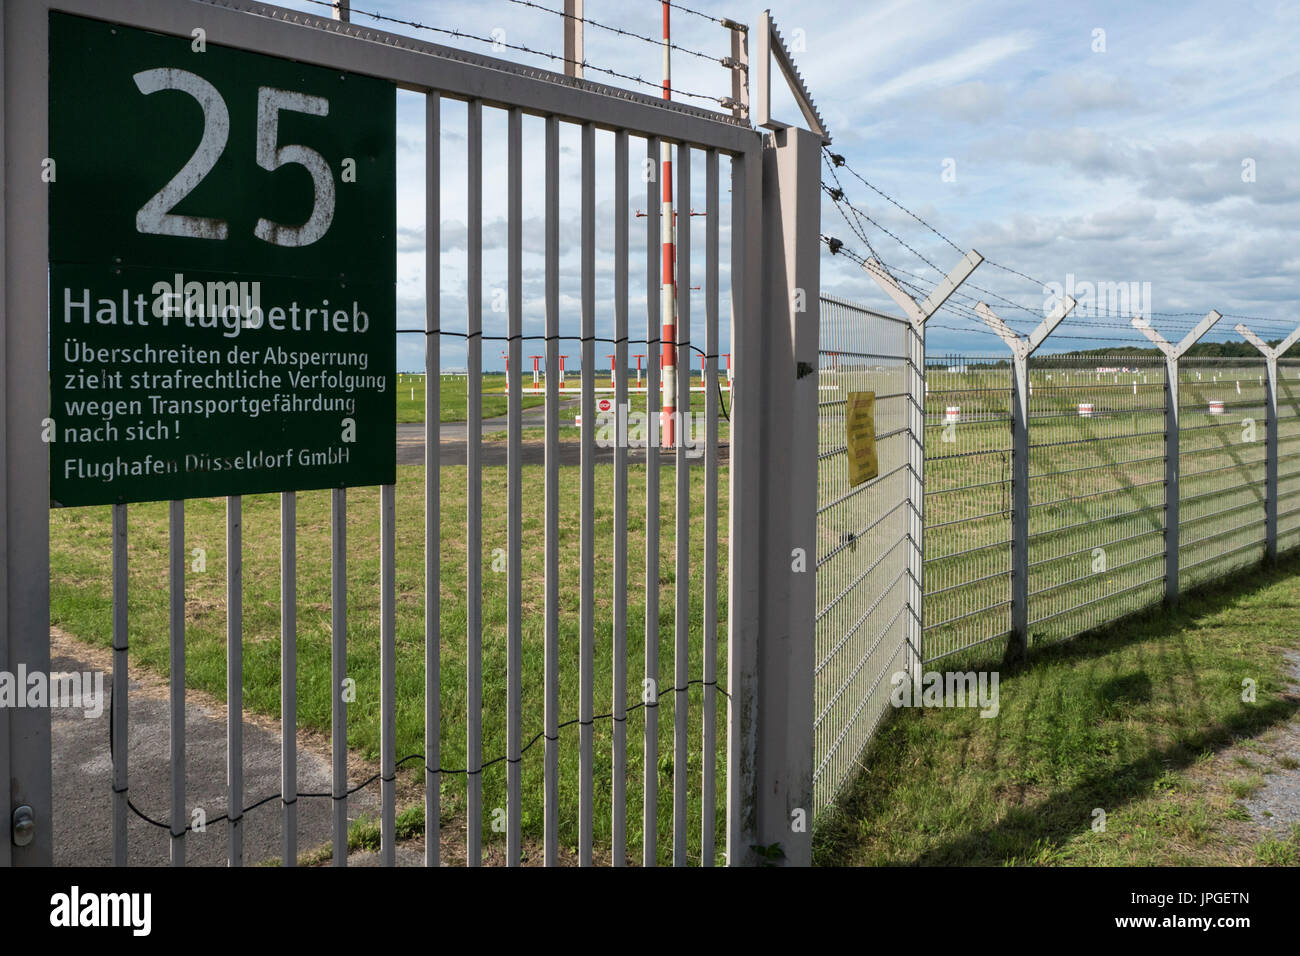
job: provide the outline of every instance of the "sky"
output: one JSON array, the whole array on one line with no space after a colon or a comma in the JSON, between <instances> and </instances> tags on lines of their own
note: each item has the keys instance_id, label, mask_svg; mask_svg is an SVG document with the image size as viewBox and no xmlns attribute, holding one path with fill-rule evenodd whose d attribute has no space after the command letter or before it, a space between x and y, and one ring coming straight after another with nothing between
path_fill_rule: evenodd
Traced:
<instances>
[{"instance_id":1,"label":"sky","mask_svg":"<svg viewBox=\"0 0 1300 956\"><path fill-rule=\"evenodd\" d=\"M926 338L931 353L1005 354L1005 348L970 312L975 300L985 300L1018 332L1032 331L1055 296L1071 289L1082 304L1048 339L1043 351L1147 345L1127 320L1140 311L1170 340L1177 341L1211 308L1226 314L1207 340L1240 340L1232 328L1241 317L1265 339L1278 340L1300 324L1294 285L1300 266L1300 116L1300 70L1292 49L1300 28L1300 4L1289 2L1053 3L805 0L773 3L772 12L846 166L836 169L849 206L823 196L822 231L859 256L876 253L898 277L926 292L972 247L987 258L949 308L930 319ZM562 69L557 60L499 46L500 42L553 53L562 50L561 0L353 0L353 22L545 68ZM419 95L402 92L398 104L398 328L424 327L424 114ZM444 328L465 328L465 106L444 102L440 300ZM484 334L504 334L499 292L505 281L505 114L485 110ZM524 334L543 332L541 119L524 118ZM674 52L674 87L717 98L730 94L729 72L713 59L729 53L729 32L709 19L673 10L673 41L704 56ZM578 329L578 129L565 126L561 142L561 310L564 329ZM613 134L597 134L597 335L613 333ZM586 62L659 83L661 51L657 45L587 25ZM821 291L897 315L898 309L854 261L822 251ZM661 33L658 0L586 0L586 18L655 39ZM644 220L632 219L630 311L633 336L645 330ZM728 351L729 196L724 162L721 217L722 352ZM763 6L742 0L690 0L692 10L756 25ZM639 140L632 139L631 215L646 209ZM422 336L399 336L399 369L423 369ZM371 12L498 40L498 46L365 16ZM692 285L703 275L704 220L692 219ZM802 118L774 75L774 115L793 124ZM703 210L704 166L696 151L690 206ZM463 342L444 340L443 368L465 365ZM651 86L589 70L587 78L653 93ZM484 367L503 368L500 343L484 342ZM691 297L693 333L702 336L703 293ZM282 0L281 5L316 13L328 12L309 0ZM596 368L608 368L607 346L596 344ZM525 356L543 344L524 342Z\"/></svg>"}]
</instances>

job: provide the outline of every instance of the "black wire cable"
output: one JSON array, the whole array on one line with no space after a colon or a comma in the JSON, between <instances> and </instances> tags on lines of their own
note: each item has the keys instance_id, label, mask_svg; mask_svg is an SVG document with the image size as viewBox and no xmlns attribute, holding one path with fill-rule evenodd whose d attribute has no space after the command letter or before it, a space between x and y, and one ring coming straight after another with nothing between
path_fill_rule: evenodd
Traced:
<instances>
[{"instance_id":1,"label":"black wire cable","mask_svg":"<svg viewBox=\"0 0 1300 956\"><path fill-rule=\"evenodd\" d=\"M225 821L238 822L247 813L277 799L289 806L303 798L332 799L343 799L381 780L392 782L396 777L384 777L381 771L337 795L326 792L297 793L293 800L284 800L282 793L271 794L247 806L234 818L228 812L204 822L204 827ZM523 757L540 739L559 740L558 736L549 738L542 730L520 749L520 757L512 760L506 755L495 758L481 765L478 770L425 767L426 773L468 777L480 774L488 768L499 763L521 763ZM657 708L659 699L670 693L686 693L691 686L711 687L729 700L730 694L715 681L692 679L682 687L671 686L659 692L650 703L642 700L624 709L627 714L642 708ZM168 830L174 837L182 835L171 830L170 824L155 820L141 810L128 797L126 806L139 818L157 828ZM615 722L625 722L627 718L608 714L595 715L588 721L575 718L557 725L557 730L576 725L591 726L598 720L610 719ZM113 716L116 705L116 698L110 700L109 736L110 740L110 761L114 753ZM412 754L399 759L395 765L395 770L412 761L423 760L423 754ZM130 787L123 789L113 788L115 793L126 793ZM189 823L182 832L189 832L195 828Z\"/></svg>"}]
</instances>

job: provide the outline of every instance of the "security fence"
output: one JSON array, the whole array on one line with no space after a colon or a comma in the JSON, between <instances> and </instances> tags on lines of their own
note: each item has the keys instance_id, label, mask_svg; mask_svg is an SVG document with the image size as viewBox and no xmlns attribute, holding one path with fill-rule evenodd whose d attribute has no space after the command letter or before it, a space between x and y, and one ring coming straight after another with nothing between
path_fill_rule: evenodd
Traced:
<instances>
[{"instance_id":1,"label":"security fence","mask_svg":"<svg viewBox=\"0 0 1300 956\"><path fill-rule=\"evenodd\" d=\"M1063 638L1100 625L1160 598L1163 570L1165 424L1164 361L1150 357L1106 356L1080 359L1043 355L1030 358L1029 622L1036 641Z\"/></svg>"},{"instance_id":2,"label":"security fence","mask_svg":"<svg viewBox=\"0 0 1300 956\"><path fill-rule=\"evenodd\" d=\"M818 424L817 521L814 806L823 808L857 766L856 758L889 708L890 675L909 666L907 654L909 560L919 546L910 533L911 479L909 456L914 439L908 423L909 395L908 339L914 334L907 322L869 311L837 298L823 296L821 306ZM878 476L862 485L851 486L846 448L846 412L849 393L874 392Z\"/></svg>"},{"instance_id":3,"label":"security fence","mask_svg":"<svg viewBox=\"0 0 1300 956\"><path fill-rule=\"evenodd\" d=\"M1166 408L1167 362L1147 354L1089 356L1035 355L1028 360L1028 646L1069 638L1159 602L1163 598L1257 563L1268 554L1269 450L1277 447L1277 550L1300 546L1300 419L1300 362L1279 362L1277 445L1269 442L1268 369L1263 358L1182 358L1178 365L1178 421L1171 424ZM971 355L927 360L924 658L927 662L1015 637L1010 615L1015 530L1012 432L1007 405L1012 388L1009 358ZM1171 590L1166 579L1169 454L1177 456L1178 579Z\"/></svg>"},{"instance_id":4,"label":"security fence","mask_svg":"<svg viewBox=\"0 0 1300 956\"><path fill-rule=\"evenodd\" d=\"M1227 574L1263 559L1266 550L1268 435L1266 364L1262 358L1240 359L1184 358L1180 364L1179 456L1181 465L1179 584L1181 590Z\"/></svg>"},{"instance_id":5,"label":"security fence","mask_svg":"<svg viewBox=\"0 0 1300 956\"><path fill-rule=\"evenodd\" d=\"M1300 360L1283 360L1278 361L1277 449L1278 475L1278 550L1287 550L1300 546Z\"/></svg>"},{"instance_id":6,"label":"security fence","mask_svg":"<svg viewBox=\"0 0 1300 956\"><path fill-rule=\"evenodd\" d=\"M908 418L908 346L917 334L908 322L823 295L820 351L815 806L824 811L851 774L888 709L892 683L916 667L903 622L920 617L919 663L972 661L1071 638L1300 545L1300 360L1276 360L1276 424L1270 408L1269 357L1169 359L1157 353L1025 355L1026 426L1020 446L1015 436L1016 362L1008 353L928 355L920 388L923 440ZM848 486L844 407L851 391L875 391L879 477L858 487ZM908 596L910 530L901 516L917 504L906 449L923 444L923 607ZM1024 560L1026 634L1019 640L1014 610L1017 560ZM1176 370L1176 416L1170 413L1170 368ZM1177 535L1169 535L1168 515L1175 516ZM1018 454L1028 465L1016 477ZM1028 513L1017 521L1018 498Z\"/></svg>"},{"instance_id":7,"label":"security fence","mask_svg":"<svg viewBox=\"0 0 1300 956\"><path fill-rule=\"evenodd\" d=\"M1011 368L1006 356L950 356L940 360L928 359L925 371L925 612L923 616L923 656L928 660L942 658L961 650L1005 638L1010 629L1011 463Z\"/></svg>"}]
</instances>

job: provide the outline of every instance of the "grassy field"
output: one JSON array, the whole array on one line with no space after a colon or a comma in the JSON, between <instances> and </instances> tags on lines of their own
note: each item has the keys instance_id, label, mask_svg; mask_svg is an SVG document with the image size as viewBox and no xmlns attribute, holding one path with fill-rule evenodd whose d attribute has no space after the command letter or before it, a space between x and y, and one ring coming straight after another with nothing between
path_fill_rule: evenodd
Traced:
<instances>
[{"instance_id":1,"label":"grassy field","mask_svg":"<svg viewBox=\"0 0 1300 956\"><path fill-rule=\"evenodd\" d=\"M356 489L348 497L348 674L356 680L357 698L348 715L348 743L370 758L379 754L379 506L377 489ZM397 483L397 748L399 757L424 752L423 467L402 466ZM279 715L279 496L244 497L244 705L251 711ZM110 644L109 508L80 508L51 512L51 623L101 647ZM298 508L298 706L301 725L329 732L330 516L329 492L300 493ZM465 767L465 554L466 468L442 468L441 689L443 767ZM222 698L225 694L224 500L194 500L186 506L186 550L206 549L206 571L187 573L186 683ZM483 759L506 754L506 573L505 469L483 469ZM168 669L167 610L167 505L130 505L130 652L132 663L165 674ZM543 727L543 473L541 467L524 467L523 530L524 741ZM561 720L578 717L579 529L579 468L561 468L560 665ZM597 466L595 634L595 714L610 713L612 673L612 466ZM629 466L628 703L641 700L644 652L645 468ZM671 686L673 667L674 549L673 482L666 472L662 485L659 645L662 688ZM703 469L691 468L691 526L690 677L702 674ZM673 697L671 692L660 699L658 839L663 862L670 862ZM640 856L644 712L636 709L627 721L629 853ZM560 761L561 837L566 846L577 844L578 727L561 730ZM609 845L612 721L595 722L595 840ZM524 834L541 839L543 746L539 743L523 758ZM691 852L698 856L701 692L697 684L689 692ZM499 838L489 827L492 808L505 806L505 762L483 773L485 840ZM464 811L465 777L444 776L442 814L444 822ZM720 600L725 598L726 494L720 501ZM724 640L717 649L718 674L726 675ZM166 801L162 793L136 796L149 805ZM719 634L726 635L725 604L721 600ZM413 762L406 771L418 782L424 771ZM715 824L721 833L724 805L720 800ZM720 727L726 702L718 695Z\"/></svg>"},{"instance_id":2,"label":"grassy field","mask_svg":"<svg viewBox=\"0 0 1300 956\"><path fill-rule=\"evenodd\" d=\"M402 373L397 388L397 422L402 423L419 423L425 421L426 375ZM464 376L445 376L440 378L440 422L465 422L467 415L466 380ZM507 380L503 373L488 373L483 376L482 416L486 419L506 416L508 412ZM724 389L721 393L718 422L720 441L728 441L729 425L726 416L730 407L730 392ZM701 416L699 427L702 441L705 398L704 393L692 392L691 411ZM521 395L522 406L525 410L545 405L545 396L525 390ZM645 412L646 396L640 392L629 395L632 411ZM544 439L544 428L523 428L523 441L539 441ZM561 399L579 396L576 375L566 382L567 388L560 395ZM581 411L578 407L560 409L560 422L570 424ZM506 432L492 432L485 435L485 440L507 440ZM598 387L609 386L608 376L596 378ZM576 438L577 432L563 431L562 438ZM612 393L600 393L597 398L613 398ZM523 385L531 387L531 378L526 378Z\"/></svg>"},{"instance_id":3,"label":"grassy field","mask_svg":"<svg viewBox=\"0 0 1300 956\"><path fill-rule=\"evenodd\" d=\"M425 421L426 378L425 374L410 374L402 373L397 384L397 423L417 423ZM467 420L467 392L466 379L462 376L440 377L440 422L460 422ZM482 415L485 419L507 415L508 410L508 397L505 392L507 382L504 373L490 373L483 376ZM543 404L543 397L523 394L521 400L524 410Z\"/></svg>"},{"instance_id":4,"label":"grassy field","mask_svg":"<svg viewBox=\"0 0 1300 956\"><path fill-rule=\"evenodd\" d=\"M697 417L694 421L696 441L702 445L705 437L706 395L700 392L691 392L691 414ZM581 432L575 427L570 427L581 410L577 405L560 409L558 418L561 424L560 440L577 441ZM729 422L726 417L730 410L730 392L724 390L718 406L717 428L719 442L726 444L729 440ZM545 427L531 427L521 429L521 438L525 441L542 441L545 437ZM629 394L629 405L633 413L646 413L646 394ZM484 441L508 441L508 433L503 430L484 434ZM613 401L613 395L598 394L596 399L607 398ZM642 436L630 434L632 440L644 440Z\"/></svg>"},{"instance_id":5,"label":"grassy field","mask_svg":"<svg viewBox=\"0 0 1300 956\"><path fill-rule=\"evenodd\" d=\"M1295 717L1300 701L1285 689L1282 650L1300 648L1295 623L1300 612L1300 558L1185 598L1175 614L1153 611L1102 633L1042 651L1024 667L1001 671L999 716L985 720L972 708L896 710L861 759L865 769L815 830L817 862L841 865L1149 865L1300 864L1300 831L1263 836L1240 801L1260 789L1268 775L1297 767L1296 754L1270 745L1270 730ZM1256 702L1242 702L1242 680L1258 681ZM1105 812L1105 831L1095 830L1098 808ZM973 657L962 664L975 669L981 662Z\"/></svg>"}]
</instances>

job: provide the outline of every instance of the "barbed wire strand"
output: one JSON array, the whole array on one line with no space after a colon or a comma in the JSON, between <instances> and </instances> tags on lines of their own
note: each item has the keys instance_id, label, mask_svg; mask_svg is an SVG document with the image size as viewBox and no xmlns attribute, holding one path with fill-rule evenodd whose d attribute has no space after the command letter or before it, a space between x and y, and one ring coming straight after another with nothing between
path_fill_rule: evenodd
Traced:
<instances>
[{"instance_id":1,"label":"barbed wire strand","mask_svg":"<svg viewBox=\"0 0 1300 956\"><path fill-rule=\"evenodd\" d=\"M662 90L662 83L648 80L642 77L595 65L583 60L577 60L557 53L534 49L521 44L512 43L451 28L447 28L364 10L353 7L350 13L380 21L401 24L409 27L491 45L495 48L503 48L570 64L582 66L584 70L592 70L642 85L657 90ZM723 105L722 98L674 88L675 95L702 100ZM318 6L334 9L334 3L329 0L304 0L304 2Z\"/></svg>"},{"instance_id":2,"label":"barbed wire strand","mask_svg":"<svg viewBox=\"0 0 1300 956\"><path fill-rule=\"evenodd\" d=\"M507 0L511 3L534 9L601 29L611 33L635 39L662 48L664 44L663 38L656 38L609 25L589 18L573 15L562 9L556 9L545 6L532 0ZM723 63L722 58L669 42L670 49L716 63Z\"/></svg>"},{"instance_id":3,"label":"barbed wire strand","mask_svg":"<svg viewBox=\"0 0 1300 956\"><path fill-rule=\"evenodd\" d=\"M824 152L828 166L841 193L840 199L852 207L852 203L843 194L842 186L834 171L837 167L842 167L857 180L927 229L956 251L964 255L966 251L925 219L865 178L840 154L834 153L825 145ZM1050 284L985 256L984 263L1028 281L1042 288L1049 288ZM1290 325L1286 320L1254 316L1244 316L1224 313L1223 317L1227 319L1268 323L1278 326ZM1174 313L1152 311L1144 313L1150 317L1173 318L1201 318L1203 313ZM1034 310L1013 302L967 281L966 286L989 294L1018 309L1034 314ZM945 274L937 266L910 246L898 240L906 248L941 275ZM898 238L864 213L864 218L894 238ZM1195 327L1194 321L1186 326L1189 330ZM1073 315L1080 318L1085 317L1077 311Z\"/></svg>"}]
</instances>

